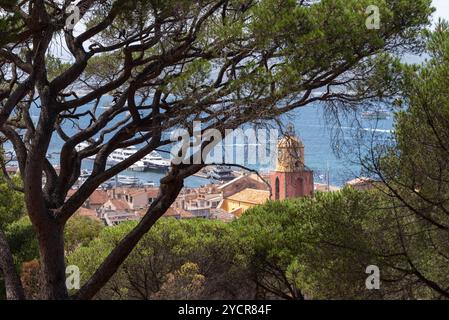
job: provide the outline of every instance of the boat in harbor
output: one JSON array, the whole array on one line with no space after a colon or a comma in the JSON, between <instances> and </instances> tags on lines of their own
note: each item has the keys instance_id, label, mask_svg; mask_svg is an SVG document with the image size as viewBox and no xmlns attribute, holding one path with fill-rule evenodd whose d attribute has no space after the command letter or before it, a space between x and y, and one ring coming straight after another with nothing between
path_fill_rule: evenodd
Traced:
<instances>
[{"instance_id":1,"label":"boat in harbor","mask_svg":"<svg viewBox=\"0 0 449 320\"><path fill-rule=\"evenodd\" d=\"M165 159L156 151L152 151L151 153L146 156L142 159L143 165L145 166L146 170L159 170L168 171L169 167L170 167L171 163L169 160Z\"/></svg>"},{"instance_id":2,"label":"boat in harbor","mask_svg":"<svg viewBox=\"0 0 449 320\"><path fill-rule=\"evenodd\" d=\"M128 170L136 172L144 172L146 171L146 167L143 161L139 161L137 162L128 168Z\"/></svg>"},{"instance_id":3,"label":"boat in harbor","mask_svg":"<svg viewBox=\"0 0 449 320\"><path fill-rule=\"evenodd\" d=\"M208 177L215 180L222 181L228 181L232 180L236 177L235 176L231 167L227 166L214 166L208 173Z\"/></svg>"},{"instance_id":4,"label":"boat in harbor","mask_svg":"<svg viewBox=\"0 0 449 320\"><path fill-rule=\"evenodd\" d=\"M170 165L170 161L162 158L162 156L156 151L152 151L152 152L133 165L128 169L139 172L150 171L168 171ZM122 149L116 149L108 158L108 162L115 164L123 161L135 154L138 150L136 147L132 146Z\"/></svg>"},{"instance_id":5,"label":"boat in harbor","mask_svg":"<svg viewBox=\"0 0 449 320\"><path fill-rule=\"evenodd\" d=\"M363 119L372 120L387 120L390 115L389 111L385 110L377 110L373 111L366 111L362 113L362 117Z\"/></svg>"},{"instance_id":6,"label":"boat in harbor","mask_svg":"<svg viewBox=\"0 0 449 320\"><path fill-rule=\"evenodd\" d=\"M152 151L151 153L147 155L139 161L132 165L127 169L138 172L153 171L160 171L164 172L168 170L171 164L169 160L165 159L156 151ZM114 165L119 163L127 159L135 154L139 150L136 146L132 146L125 148L119 148L113 151L109 156L107 160L109 165ZM90 145L87 143L81 143L76 147L77 151L83 150ZM93 157L89 157L89 159L94 159L95 157L94 155Z\"/></svg>"},{"instance_id":7,"label":"boat in harbor","mask_svg":"<svg viewBox=\"0 0 449 320\"><path fill-rule=\"evenodd\" d=\"M118 177L118 181L119 185L128 186L132 186L141 185L142 183L142 182L139 178L135 177L127 176L123 175L119 175Z\"/></svg>"},{"instance_id":8,"label":"boat in harbor","mask_svg":"<svg viewBox=\"0 0 449 320\"><path fill-rule=\"evenodd\" d=\"M151 188L156 186L156 184L151 180L149 180L143 183L143 187L149 187Z\"/></svg>"}]
</instances>

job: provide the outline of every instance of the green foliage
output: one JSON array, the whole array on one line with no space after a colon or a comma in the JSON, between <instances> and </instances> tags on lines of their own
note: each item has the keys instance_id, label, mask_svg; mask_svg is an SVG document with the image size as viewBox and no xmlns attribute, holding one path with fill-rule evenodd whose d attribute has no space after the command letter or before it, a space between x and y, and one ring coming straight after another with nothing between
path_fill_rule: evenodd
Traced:
<instances>
[{"instance_id":1,"label":"green foliage","mask_svg":"<svg viewBox=\"0 0 449 320\"><path fill-rule=\"evenodd\" d=\"M85 71L86 75L89 76L99 77L101 79L111 79L120 70L121 66L121 53L116 53L98 55L91 58L89 61Z\"/></svg>"},{"instance_id":2,"label":"green foliage","mask_svg":"<svg viewBox=\"0 0 449 320\"><path fill-rule=\"evenodd\" d=\"M441 21L435 32L428 34L428 51L431 58L421 66L411 66L404 69L402 84L404 108L396 114L394 135L396 144L378 148L367 165L370 170L381 177L388 187L386 191L390 199L389 204L391 208L389 220L385 220L384 229L396 230L381 238L385 241L382 245L390 255L399 255L402 259L388 259L388 263L396 268L396 277L402 274L415 276L426 282L427 287L417 286L410 289L412 296L431 298L439 297L438 293L449 298L448 268L449 256L449 168L447 160L449 156L449 88L447 81L449 74L449 24Z\"/></svg>"},{"instance_id":3,"label":"green foliage","mask_svg":"<svg viewBox=\"0 0 449 320\"><path fill-rule=\"evenodd\" d=\"M259 5L254 7L250 27L250 34L254 36L254 41L268 50L275 44L283 43L280 54L286 54L289 58L278 66L271 75L280 81L277 89L286 92L297 89L295 85L302 83L308 75L308 70L314 70L333 69L341 67L341 61L351 64L358 60L357 52L361 52L366 48L382 48L391 44L385 43L385 34L399 27L409 13L413 23L426 23L432 11L429 0L414 2L412 6L408 1L336 0L327 0L321 1L309 7L298 6L297 1L278 1L266 0L259 2ZM356 85L362 85L366 89L372 71L387 66L386 61L373 57L369 57L358 66L364 74L364 81L354 83L355 87L362 96L367 93ZM381 21L379 30L368 30L365 25L367 17L365 10L371 4L379 7ZM419 28L413 27L407 31L407 37L414 46L420 46L420 33ZM381 85L385 88L395 84L391 82L378 82L377 86ZM269 76L265 73L261 78ZM372 54L379 53L374 50Z\"/></svg>"},{"instance_id":4,"label":"green foliage","mask_svg":"<svg viewBox=\"0 0 449 320\"><path fill-rule=\"evenodd\" d=\"M0 228L3 229L9 224L19 219L24 213L24 204L23 195L20 193L11 189L8 185L3 179L0 173Z\"/></svg>"},{"instance_id":5,"label":"green foliage","mask_svg":"<svg viewBox=\"0 0 449 320\"><path fill-rule=\"evenodd\" d=\"M196 297L200 297L205 285L205 277L199 273L199 268L197 264L188 262L182 265L179 270L176 271L167 275L167 279L162 286L160 291L155 295L155 298L163 299L178 300L192 299Z\"/></svg>"},{"instance_id":6,"label":"green foliage","mask_svg":"<svg viewBox=\"0 0 449 320\"><path fill-rule=\"evenodd\" d=\"M71 253L78 247L86 246L93 240L98 237L104 225L99 221L83 216L76 215L70 219L67 224L64 232L65 248L67 253Z\"/></svg>"},{"instance_id":7,"label":"green foliage","mask_svg":"<svg viewBox=\"0 0 449 320\"><path fill-rule=\"evenodd\" d=\"M291 0L259 0L251 3L241 0L228 1L226 8L232 12L225 15L218 12L208 17L197 31L195 51L202 52L197 58L183 60L181 73L170 71L160 79L164 89L187 102L197 103L207 96L210 101L224 94L238 97L239 101L252 100L269 95L278 99L307 90L307 84L318 74L351 68L364 77L347 84L350 90L357 93L359 99L379 93L379 98L396 93L396 79L387 79L385 68L395 67L392 60L384 51L390 52L403 46L416 51L422 43L421 36L422 27L428 23L432 11L431 0L414 1L412 6L408 1L364 0L324 0L308 5ZM108 43L114 43L124 32L128 35L135 34L148 28L148 15L158 16L161 21L164 17L174 15L180 24L202 15L202 9L211 3L207 1L144 1L107 1L97 6L87 25L92 26L98 23L110 12L119 12L119 16L111 25L99 34L99 38ZM110 54L93 56L86 71L87 76L94 74L104 81L116 78L124 63L124 55L118 50ZM144 58L162 56L175 47L177 42L170 36L161 38L158 44L141 53ZM219 69L228 63L233 67L225 90L218 93L211 83ZM381 21L379 30L368 30L366 26L366 8L372 5L379 6ZM249 51L255 54L242 61L237 56L231 61L226 57L233 52L241 52L243 58ZM180 39L188 37L192 29L178 27L175 32ZM255 58L264 55L277 57L278 61L265 61ZM395 33L399 33L402 38L390 36Z\"/></svg>"},{"instance_id":8,"label":"green foliage","mask_svg":"<svg viewBox=\"0 0 449 320\"><path fill-rule=\"evenodd\" d=\"M26 225L25 218L21 218L24 214L24 202L22 194L11 189L2 174L0 172L0 230L5 233L9 245L10 245L17 268L19 269L21 262L28 257L33 255L34 248L30 245L29 238L29 230ZM4 289L3 280L0 273L0 299L4 298L6 294ZM2 161L3 151L2 147L0 145L0 161ZM13 178L14 182L20 185L19 179Z\"/></svg>"},{"instance_id":9,"label":"green foliage","mask_svg":"<svg viewBox=\"0 0 449 320\"><path fill-rule=\"evenodd\" d=\"M309 298L355 298L365 292L365 268L369 263L368 244L364 227L364 222L372 207L373 195L348 189L335 193L318 193L315 198L311 198L274 202L249 210L236 224L242 241L241 245L250 267L255 270L262 285L268 288L273 294L286 298L301 298L305 296ZM273 273L281 280L274 282L272 278Z\"/></svg>"},{"instance_id":10,"label":"green foliage","mask_svg":"<svg viewBox=\"0 0 449 320\"><path fill-rule=\"evenodd\" d=\"M5 228L5 233L17 266L20 267L22 263L39 258L39 249L36 235L30 220L28 216L24 216L8 224ZM66 226L64 235L65 237L65 248L67 253L71 253L76 249L80 247L87 246L93 239L97 238L104 225L99 221L86 217L76 215L70 219Z\"/></svg>"},{"instance_id":11,"label":"green foliage","mask_svg":"<svg viewBox=\"0 0 449 320\"><path fill-rule=\"evenodd\" d=\"M22 217L22 218L8 225L6 229L6 237L15 261L17 267L20 269L22 263L36 259L39 257L39 249L37 239L34 230L30 221L28 217Z\"/></svg>"},{"instance_id":12,"label":"green foliage","mask_svg":"<svg viewBox=\"0 0 449 320\"><path fill-rule=\"evenodd\" d=\"M17 5L17 0L0 0L0 7L2 10L2 14L0 17L0 46L10 41L14 41L18 34L22 28L22 23L20 19L18 14L14 10Z\"/></svg>"},{"instance_id":13,"label":"green foliage","mask_svg":"<svg viewBox=\"0 0 449 320\"><path fill-rule=\"evenodd\" d=\"M197 295L191 295L190 298L198 298L199 293L204 298L222 297L229 292L237 297L244 293L239 283L243 284L246 280L234 264L235 240L229 237L229 232L225 224L206 220L182 221L171 219L162 219L155 226L139 243L117 273L96 298L113 299L143 299L166 298L174 293L174 284L198 287L204 276L208 286L197 291ZM68 257L68 262L80 267L82 281L86 281L116 244L121 239L134 227L136 223L125 223L116 227L106 228L101 232L99 237L86 247L81 247ZM195 272L186 270L187 266L192 266L192 262L195 266ZM238 282L232 280L241 277Z\"/></svg>"},{"instance_id":14,"label":"green foliage","mask_svg":"<svg viewBox=\"0 0 449 320\"><path fill-rule=\"evenodd\" d=\"M47 55L46 58L47 69L48 79L51 81L70 67L70 63L64 63L61 59L51 55Z\"/></svg>"},{"instance_id":15,"label":"green foliage","mask_svg":"<svg viewBox=\"0 0 449 320\"><path fill-rule=\"evenodd\" d=\"M449 193L449 169L446 164L447 160L449 143L449 131L448 127L449 117L449 88L445 80L449 75L449 66L447 62L449 57L449 25L444 22L438 26L438 31L430 36L429 47L429 52L432 58L428 63L416 72L412 68L406 76L404 87L409 107L396 115L395 135L398 147L390 149L391 156L384 161L385 175L400 184L404 185L406 190L412 185L420 190L419 196L408 195L418 202L422 198L432 200L437 203ZM447 220L439 222L447 223Z\"/></svg>"}]
</instances>

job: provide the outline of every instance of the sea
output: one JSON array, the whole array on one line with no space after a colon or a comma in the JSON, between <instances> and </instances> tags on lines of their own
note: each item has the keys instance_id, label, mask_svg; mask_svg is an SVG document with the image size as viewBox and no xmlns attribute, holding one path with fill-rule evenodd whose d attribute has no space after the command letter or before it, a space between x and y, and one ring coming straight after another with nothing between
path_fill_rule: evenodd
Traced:
<instances>
[{"instance_id":1,"label":"sea","mask_svg":"<svg viewBox=\"0 0 449 320\"><path fill-rule=\"evenodd\" d=\"M316 103L295 110L282 116L280 120L284 128L291 127L304 143L305 149L305 165L314 172L314 179L316 183L330 184L334 186L342 186L348 181L363 175L362 165L360 160L366 152L367 145L372 146L372 140L381 143L392 139L394 121L392 112L386 119L363 119L360 111L333 112L328 106ZM144 183L152 182L157 186L164 173L152 172L136 172L126 170L119 175L136 177ZM50 145L47 156L54 165L59 165L59 154L63 141L55 134ZM78 126L82 128L88 126L90 119L86 117L82 117L75 122L67 121L62 125L67 134L71 135L79 131ZM215 181L195 176L191 176L185 182L186 187L198 187ZM247 167L265 172L274 170L274 164L270 167L254 164ZM111 98L105 96L101 101L99 110L104 109L111 103ZM82 168L88 170L92 169L92 160L83 160ZM34 120L38 120L39 108L35 106L30 110ZM88 105L81 108L80 113L92 107ZM11 145L7 143L5 149L12 149ZM160 153L164 157L170 157L165 153Z\"/></svg>"}]
</instances>

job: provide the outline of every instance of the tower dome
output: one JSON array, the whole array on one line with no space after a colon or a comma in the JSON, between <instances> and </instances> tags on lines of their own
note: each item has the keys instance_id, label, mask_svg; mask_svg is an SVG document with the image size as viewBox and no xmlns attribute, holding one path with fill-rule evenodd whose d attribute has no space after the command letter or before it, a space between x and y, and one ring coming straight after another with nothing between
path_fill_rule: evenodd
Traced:
<instances>
[{"instance_id":1,"label":"tower dome","mask_svg":"<svg viewBox=\"0 0 449 320\"><path fill-rule=\"evenodd\" d=\"M276 170L278 172L296 172L300 171L304 169L304 145L302 141L293 133L286 134L286 136L279 140L277 147L278 147L277 167Z\"/></svg>"}]
</instances>

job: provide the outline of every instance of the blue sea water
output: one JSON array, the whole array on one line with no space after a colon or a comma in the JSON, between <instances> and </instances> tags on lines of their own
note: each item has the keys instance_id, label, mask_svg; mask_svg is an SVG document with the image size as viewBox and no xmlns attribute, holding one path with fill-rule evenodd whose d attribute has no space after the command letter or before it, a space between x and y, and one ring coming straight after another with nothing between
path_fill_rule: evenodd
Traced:
<instances>
[{"instance_id":1,"label":"blue sea water","mask_svg":"<svg viewBox=\"0 0 449 320\"><path fill-rule=\"evenodd\" d=\"M319 183L325 183L329 181L331 185L342 186L347 181L361 175L361 167L356 158L357 148L360 143L360 133L379 139L388 139L393 126L393 120L391 116L387 119L379 121L371 120L360 120L359 116L342 117L338 125L333 121L326 121L329 117L323 105L316 104L298 109L287 114L281 119L284 124L292 124L296 133L302 140L305 146L305 165L314 171L315 181ZM147 172L142 173L128 171L124 171L122 175L135 176L145 182L152 181L157 185L159 181L164 175L163 173ZM55 135L50 145L48 153L52 155L51 162L57 165L59 161L59 152L63 142L59 137ZM77 121L76 125L68 120L63 127L67 134L71 135L78 131L76 126L85 127L89 124L89 118L83 117ZM189 177L184 185L191 187L197 187L208 183L211 181L197 177ZM92 166L92 161L84 160L82 167L89 170ZM111 97L104 97L100 105L107 106L111 101ZM32 111L35 121L40 111L36 108ZM92 106L86 105L79 112L89 109ZM264 171L274 169L272 168L263 168ZM330 118L335 120L335 114ZM256 169L261 169L256 166L251 166ZM354 147L352 151L350 146Z\"/></svg>"},{"instance_id":2,"label":"blue sea water","mask_svg":"<svg viewBox=\"0 0 449 320\"><path fill-rule=\"evenodd\" d=\"M341 186L350 180L361 176L362 170L359 155L366 152L367 144L376 143L382 143L386 140L390 140L393 128L393 113L387 119L379 120L363 120L359 113L353 114L339 114L339 123L336 123L335 114L329 115L324 106L318 104L299 109L286 116L284 122L288 121L293 124L297 134L302 140L305 146L305 164L314 171L315 182L327 183L327 175L331 185Z\"/></svg>"}]
</instances>

